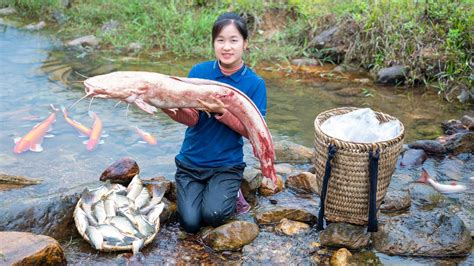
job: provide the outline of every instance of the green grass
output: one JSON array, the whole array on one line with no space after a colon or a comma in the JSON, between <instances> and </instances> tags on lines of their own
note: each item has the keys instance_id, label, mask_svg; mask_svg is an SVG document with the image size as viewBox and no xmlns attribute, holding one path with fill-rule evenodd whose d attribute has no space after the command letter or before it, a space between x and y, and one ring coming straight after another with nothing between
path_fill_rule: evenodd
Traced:
<instances>
[{"instance_id":1,"label":"green grass","mask_svg":"<svg viewBox=\"0 0 474 266\"><path fill-rule=\"evenodd\" d=\"M435 0L423 1L401 0L259 0L226 0L212 1L196 0L152 1L130 0L91 0L73 1L71 7L63 7L60 0L0 0L0 6L12 6L19 10L20 16L30 19L52 20L54 10L61 12L69 18L57 31L60 38L69 39L89 34L100 37L103 49L119 50L134 42L142 44L146 51L155 52L159 50L172 52L178 56L208 58L213 58L210 35L212 25L216 17L224 11L231 10L244 15L248 20L251 33L250 40L250 52L245 58L252 66L264 61L280 64L297 57L314 57L323 62L330 62L334 61L327 49L318 49L309 46L311 39L322 31L334 25L344 25L349 22L356 26L353 35L342 39L350 44L350 48L345 55L344 62L357 64L375 73L379 69L395 64L402 64L411 68L407 77L409 84L435 84L439 91L445 91L457 84L464 84L473 90L474 80L469 62L472 55L474 19L472 0ZM286 12L286 23L271 38L265 38L261 32L266 12L271 12L276 10ZM103 33L100 26L112 20L119 22L118 30Z\"/></svg>"}]
</instances>

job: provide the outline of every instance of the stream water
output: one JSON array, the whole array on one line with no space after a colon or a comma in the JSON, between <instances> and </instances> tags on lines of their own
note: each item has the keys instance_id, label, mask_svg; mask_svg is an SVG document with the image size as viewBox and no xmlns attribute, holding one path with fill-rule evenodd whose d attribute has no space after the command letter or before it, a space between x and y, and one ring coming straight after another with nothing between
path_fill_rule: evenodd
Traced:
<instances>
[{"instance_id":1,"label":"stream water","mask_svg":"<svg viewBox=\"0 0 474 266\"><path fill-rule=\"evenodd\" d=\"M14 139L25 135L38 123L45 119L51 112L50 104L68 106L83 96L82 75L91 76L118 70L145 70L186 77L188 69L199 60L186 60L165 56L151 58L131 57L119 55L106 55L85 50L68 50L51 38L42 34L19 30L13 27L0 25L0 172L42 179L42 184L0 192L0 201L4 202L68 191L73 188L95 183L102 172L110 164L122 157L132 157L139 164L142 177L164 176L172 180L175 171L174 157L179 151L185 127L171 120L162 113L152 116L132 106L128 107L111 100L94 100L89 108L102 118L105 134L104 143L92 152L86 150L83 140L59 113L51 133L54 137L44 139L43 151L39 153L28 151L21 154L13 153ZM441 135L440 122L459 118L465 108L446 103L433 93L418 91L414 89L398 89L390 87L376 87L355 82L353 78L365 78L361 76L340 75L328 82L327 77L333 75L326 67L316 68L310 73L289 74L272 70L267 66L255 70L266 80L268 91L268 111L267 122L274 139L285 139L310 147L314 136L313 123L315 116L322 111L341 106L367 107L393 115L404 123L406 131L406 142L417 139L429 139ZM90 99L79 102L69 113L72 118L90 127L93 121L88 115ZM135 125L157 137L158 145L152 146L139 142L139 137L134 130ZM247 161L252 162L251 148L246 144L245 152ZM167 228L169 235L175 230ZM77 261L84 258L76 254Z\"/></svg>"}]
</instances>

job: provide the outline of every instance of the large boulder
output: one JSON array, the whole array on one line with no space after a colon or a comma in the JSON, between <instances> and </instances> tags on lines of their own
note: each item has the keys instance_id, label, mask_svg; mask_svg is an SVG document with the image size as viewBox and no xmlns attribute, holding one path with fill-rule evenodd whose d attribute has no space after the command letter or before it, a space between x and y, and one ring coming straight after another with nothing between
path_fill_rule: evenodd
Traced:
<instances>
[{"instance_id":1,"label":"large boulder","mask_svg":"<svg viewBox=\"0 0 474 266\"><path fill-rule=\"evenodd\" d=\"M471 250L471 237L470 232L461 219L455 215L449 214L442 212L436 211L434 212L417 212L398 216L386 219L380 223L378 232L372 234L372 239L375 249L383 253L391 255L418 256L440 257L451 256L464 256L469 254Z\"/></svg>"},{"instance_id":2,"label":"large boulder","mask_svg":"<svg viewBox=\"0 0 474 266\"><path fill-rule=\"evenodd\" d=\"M12 232L0 232L0 260L2 265L66 265L66 259L63 250L58 241L51 237L24 232Z\"/></svg>"}]
</instances>

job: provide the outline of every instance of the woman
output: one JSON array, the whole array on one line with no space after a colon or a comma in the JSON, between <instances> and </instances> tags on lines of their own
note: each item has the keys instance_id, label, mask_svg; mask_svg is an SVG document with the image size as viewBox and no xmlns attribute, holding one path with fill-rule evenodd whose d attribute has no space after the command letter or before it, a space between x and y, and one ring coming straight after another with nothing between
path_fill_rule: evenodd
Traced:
<instances>
[{"instance_id":1,"label":"woman","mask_svg":"<svg viewBox=\"0 0 474 266\"><path fill-rule=\"evenodd\" d=\"M176 157L177 172L175 177L176 181L178 198L178 208L181 226L188 232L193 233L198 231L204 223L215 227L222 225L235 211L237 206L240 212L245 212L250 208L239 190L243 176L243 172L246 165L243 161L243 140L241 136L248 137L247 131L238 119L231 113L227 111L224 104L216 98L199 99L203 110L199 111L191 108L184 108L174 112L163 110L173 119L188 126L180 152ZM218 17L212 29L212 41L215 54L217 60L200 63L193 67L188 76L192 78L209 79L225 83L237 88L246 94L256 105L264 117L266 113L266 88L264 80L258 76L243 63L243 55L248 45L248 30L245 21L238 15L234 13L225 13Z\"/></svg>"}]
</instances>

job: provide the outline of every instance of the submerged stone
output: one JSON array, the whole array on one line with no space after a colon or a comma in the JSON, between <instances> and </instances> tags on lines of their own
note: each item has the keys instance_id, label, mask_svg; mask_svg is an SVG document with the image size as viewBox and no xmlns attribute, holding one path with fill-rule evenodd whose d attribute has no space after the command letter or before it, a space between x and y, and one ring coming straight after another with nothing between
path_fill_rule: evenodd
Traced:
<instances>
[{"instance_id":1,"label":"submerged stone","mask_svg":"<svg viewBox=\"0 0 474 266\"><path fill-rule=\"evenodd\" d=\"M289 236L298 234L303 233L309 230L311 228L308 224L296 221L289 220L285 218L280 221L280 223L275 227L276 232L278 232Z\"/></svg>"},{"instance_id":2,"label":"submerged stone","mask_svg":"<svg viewBox=\"0 0 474 266\"><path fill-rule=\"evenodd\" d=\"M366 232L366 228L363 226L354 225L345 223L331 223L327 228L320 233L321 244L325 246L340 247L344 247L355 250L364 248L369 245L370 234Z\"/></svg>"},{"instance_id":3,"label":"submerged stone","mask_svg":"<svg viewBox=\"0 0 474 266\"><path fill-rule=\"evenodd\" d=\"M460 218L455 215L437 211L435 212L419 212L397 216L387 219L380 224L378 232L372 234L372 239L375 249L383 253L391 255L418 256L438 257L451 256L464 256L469 254L471 250L471 237L470 232Z\"/></svg>"},{"instance_id":4,"label":"submerged stone","mask_svg":"<svg viewBox=\"0 0 474 266\"><path fill-rule=\"evenodd\" d=\"M217 251L232 250L239 250L243 246L252 242L257 236L259 232L259 228L255 223L251 223L246 221L233 221L226 224L220 226L214 229L208 231L204 233L203 238L204 242L212 248Z\"/></svg>"}]
</instances>

